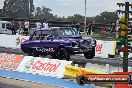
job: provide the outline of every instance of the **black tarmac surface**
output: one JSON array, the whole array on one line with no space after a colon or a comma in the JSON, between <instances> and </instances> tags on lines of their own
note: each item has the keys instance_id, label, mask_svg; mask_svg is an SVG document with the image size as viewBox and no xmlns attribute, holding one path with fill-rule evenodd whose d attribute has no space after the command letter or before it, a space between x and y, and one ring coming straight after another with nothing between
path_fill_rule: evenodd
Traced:
<instances>
[{"instance_id":1,"label":"black tarmac surface","mask_svg":"<svg viewBox=\"0 0 132 88\"><path fill-rule=\"evenodd\" d=\"M119 59L121 60L113 58L107 58L95 57L92 59L84 59L86 58L82 55L72 55L71 58L71 60L75 60L80 59L82 60L90 63L104 65L109 64L113 66L123 66L122 63L123 65L123 60ZM10 48L0 47L0 53L16 54L27 56L28 55L24 53L19 49L14 49ZM130 58L129 59L129 66L132 66L132 57ZM51 58L51 56L47 55L49 56L45 56Z\"/></svg>"}]
</instances>

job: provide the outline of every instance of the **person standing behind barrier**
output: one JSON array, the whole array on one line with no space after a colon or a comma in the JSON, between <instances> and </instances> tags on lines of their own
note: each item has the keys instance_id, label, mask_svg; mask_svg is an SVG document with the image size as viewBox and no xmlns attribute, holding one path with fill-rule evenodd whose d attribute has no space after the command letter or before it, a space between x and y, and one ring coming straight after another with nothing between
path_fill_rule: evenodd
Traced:
<instances>
[{"instance_id":1,"label":"person standing behind barrier","mask_svg":"<svg viewBox=\"0 0 132 88\"><path fill-rule=\"evenodd\" d=\"M23 26L22 21L20 21L18 22L19 28L19 29L18 33L21 34L22 34L23 30Z\"/></svg>"},{"instance_id":2,"label":"person standing behind barrier","mask_svg":"<svg viewBox=\"0 0 132 88\"><path fill-rule=\"evenodd\" d=\"M73 22L71 25L72 28L75 28L75 26Z\"/></svg>"},{"instance_id":3,"label":"person standing behind barrier","mask_svg":"<svg viewBox=\"0 0 132 88\"><path fill-rule=\"evenodd\" d=\"M92 34L95 34L95 24L93 24L92 27Z\"/></svg>"},{"instance_id":4,"label":"person standing behind barrier","mask_svg":"<svg viewBox=\"0 0 132 88\"><path fill-rule=\"evenodd\" d=\"M43 28L49 28L47 20L44 24L43 22Z\"/></svg>"},{"instance_id":5,"label":"person standing behind barrier","mask_svg":"<svg viewBox=\"0 0 132 88\"><path fill-rule=\"evenodd\" d=\"M11 22L11 25L12 35L16 35L16 24L14 20Z\"/></svg>"},{"instance_id":6,"label":"person standing behind barrier","mask_svg":"<svg viewBox=\"0 0 132 88\"><path fill-rule=\"evenodd\" d=\"M87 35L91 35L91 32L92 26L90 22L88 25L88 31Z\"/></svg>"},{"instance_id":7,"label":"person standing behind barrier","mask_svg":"<svg viewBox=\"0 0 132 88\"><path fill-rule=\"evenodd\" d=\"M76 30L77 28L77 33L80 34L80 24L77 20L75 26Z\"/></svg>"},{"instance_id":8,"label":"person standing behind barrier","mask_svg":"<svg viewBox=\"0 0 132 88\"><path fill-rule=\"evenodd\" d=\"M27 35L28 35L29 26L29 22L26 20L24 24L24 34Z\"/></svg>"},{"instance_id":9,"label":"person standing behind barrier","mask_svg":"<svg viewBox=\"0 0 132 88\"><path fill-rule=\"evenodd\" d=\"M36 22L36 25L37 29L41 29L42 26L40 22Z\"/></svg>"}]
</instances>

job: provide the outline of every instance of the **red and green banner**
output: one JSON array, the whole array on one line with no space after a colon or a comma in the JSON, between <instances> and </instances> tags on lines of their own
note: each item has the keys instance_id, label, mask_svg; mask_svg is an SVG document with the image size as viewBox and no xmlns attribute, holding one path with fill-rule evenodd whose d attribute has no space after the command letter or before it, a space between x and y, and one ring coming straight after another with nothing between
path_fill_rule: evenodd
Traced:
<instances>
[{"instance_id":1,"label":"red and green banner","mask_svg":"<svg viewBox=\"0 0 132 88\"><path fill-rule=\"evenodd\" d=\"M7 53L3 54L0 54L0 69L12 70L16 70L21 61L22 61L23 57L23 56L11 54L5 54Z\"/></svg>"}]
</instances>

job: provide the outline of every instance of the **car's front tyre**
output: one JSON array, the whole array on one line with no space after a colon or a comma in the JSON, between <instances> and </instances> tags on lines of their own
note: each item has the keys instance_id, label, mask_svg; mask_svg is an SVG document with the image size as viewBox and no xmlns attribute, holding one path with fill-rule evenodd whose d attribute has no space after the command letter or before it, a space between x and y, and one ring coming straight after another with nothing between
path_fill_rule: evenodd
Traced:
<instances>
[{"instance_id":1,"label":"car's front tyre","mask_svg":"<svg viewBox=\"0 0 132 88\"><path fill-rule=\"evenodd\" d=\"M69 61L70 57L70 55L66 50L65 48L59 48L57 52L58 59L62 60L66 60Z\"/></svg>"},{"instance_id":2,"label":"car's front tyre","mask_svg":"<svg viewBox=\"0 0 132 88\"><path fill-rule=\"evenodd\" d=\"M28 56L33 56L32 50L30 49L28 49L28 53L27 51Z\"/></svg>"},{"instance_id":3,"label":"car's front tyre","mask_svg":"<svg viewBox=\"0 0 132 88\"><path fill-rule=\"evenodd\" d=\"M84 52L84 55L86 59L92 59L95 55L95 48L93 48L93 49L87 52Z\"/></svg>"}]
</instances>

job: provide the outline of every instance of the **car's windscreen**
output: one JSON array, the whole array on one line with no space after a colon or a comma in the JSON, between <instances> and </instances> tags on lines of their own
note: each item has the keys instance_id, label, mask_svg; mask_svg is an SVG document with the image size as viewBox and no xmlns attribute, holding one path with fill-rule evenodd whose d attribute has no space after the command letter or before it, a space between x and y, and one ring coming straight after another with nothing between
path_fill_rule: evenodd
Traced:
<instances>
[{"instance_id":1,"label":"car's windscreen","mask_svg":"<svg viewBox=\"0 0 132 88\"><path fill-rule=\"evenodd\" d=\"M70 28L59 28L61 29L57 29L56 32L57 36L63 37L67 37L79 35L79 34L76 29Z\"/></svg>"},{"instance_id":2,"label":"car's windscreen","mask_svg":"<svg viewBox=\"0 0 132 88\"><path fill-rule=\"evenodd\" d=\"M49 30L44 30L43 29L42 34L46 35L50 35L51 33L51 31Z\"/></svg>"},{"instance_id":3,"label":"car's windscreen","mask_svg":"<svg viewBox=\"0 0 132 88\"><path fill-rule=\"evenodd\" d=\"M42 39L40 40L44 39L49 35L51 35L51 31L49 30L41 30L39 31L35 31L33 35L32 40L39 40Z\"/></svg>"}]
</instances>

